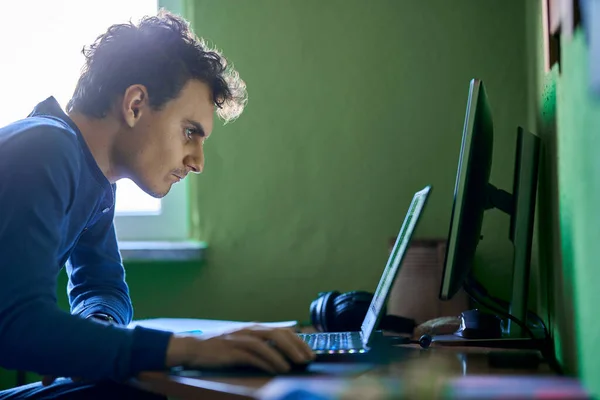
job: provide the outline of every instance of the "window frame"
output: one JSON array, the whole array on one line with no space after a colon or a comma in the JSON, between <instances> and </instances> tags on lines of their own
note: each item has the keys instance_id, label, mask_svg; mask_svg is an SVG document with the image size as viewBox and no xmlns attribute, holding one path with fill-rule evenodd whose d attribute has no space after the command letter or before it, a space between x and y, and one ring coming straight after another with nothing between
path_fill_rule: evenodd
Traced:
<instances>
[{"instance_id":1,"label":"window frame","mask_svg":"<svg viewBox=\"0 0 600 400\"><path fill-rule=\"evenodd\" d=\"M184 241L190 239L189 196L189 183L186 179L173 185L169 193L161 199L161 211L159 214L149 213L142 213L136 214L132 213L116 214L114 218L114 222L117 233L117 237L119 241ZM117 197L119 192L117 187Z\"/></svg>"}]
</instances>

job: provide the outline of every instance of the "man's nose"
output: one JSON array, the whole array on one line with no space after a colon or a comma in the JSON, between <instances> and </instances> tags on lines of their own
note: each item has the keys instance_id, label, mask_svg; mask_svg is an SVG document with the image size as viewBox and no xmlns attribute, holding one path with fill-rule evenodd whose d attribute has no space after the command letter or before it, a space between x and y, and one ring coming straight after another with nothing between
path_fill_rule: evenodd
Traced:
<instances>
[{"instance_id":1,"label":"man's nose","mask_svg":"<svg viewBox=\"0 0 600 400\"><path fill-rule=\"evenodd\" d=\"M193 160L188 165L191 169L191 171L198 174L202 173L202 172L204 168L204 155L203 148L201 145L195 156L193 156Z\"/></svg>"}]
</instances>

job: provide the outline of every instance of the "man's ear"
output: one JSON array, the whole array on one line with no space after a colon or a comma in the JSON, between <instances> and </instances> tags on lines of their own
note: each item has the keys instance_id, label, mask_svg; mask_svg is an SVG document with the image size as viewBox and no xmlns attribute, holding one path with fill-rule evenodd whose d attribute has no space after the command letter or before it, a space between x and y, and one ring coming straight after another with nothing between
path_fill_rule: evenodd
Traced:
<instances>
[{"instance_id":1,"label":"man's ear","mask_svg":"<svg viewBox=\"0 0 600 400\"><path fill-rule=\"evenodd\" d=\"M148 96L146 87L142 85L132 85L126 89L123 97L122 106L122 112L125 122L131 129L135 126L148 106Z\"/></svg>"}]
</instances>

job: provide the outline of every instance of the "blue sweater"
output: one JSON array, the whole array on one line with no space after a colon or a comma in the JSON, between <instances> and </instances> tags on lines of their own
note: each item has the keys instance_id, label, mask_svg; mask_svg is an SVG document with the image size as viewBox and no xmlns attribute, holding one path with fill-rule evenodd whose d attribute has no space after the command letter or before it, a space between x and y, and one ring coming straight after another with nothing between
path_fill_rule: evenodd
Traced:
<instances>
[{"instance_id":1,"label":"blue sweater","mask_svg":"<svg viewBox=\"0 0 600 400\"><path fill-rule=\"evenodd\" d=\"M115 197L115 185L111 185L99 168L76 125L62 110L54 98L50 97L38 105L28 117L0 129L0 367L30 371L45 375L102 379L124 380L144 370L164 369L166 352L171 333L139 327L130 330L124 326L131 322L133 311L113 225ZM68 291L70 314L57 306L57 276L64 265L69 278ZM120 325L109 326L84 318L95 312L110 314Z\"/></svg>"}]
</instances>

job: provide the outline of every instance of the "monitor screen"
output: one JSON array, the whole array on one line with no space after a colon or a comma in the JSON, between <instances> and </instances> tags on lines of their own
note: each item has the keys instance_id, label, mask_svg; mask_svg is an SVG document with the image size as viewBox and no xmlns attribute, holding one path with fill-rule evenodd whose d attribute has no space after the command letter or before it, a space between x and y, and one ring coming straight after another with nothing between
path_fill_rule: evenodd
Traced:
<instances>
[{"instance_id":1,"label":"monitor screen","mask_svg":"<svg viewBox=\"0 0 600 400\"><path fill-rule=\"evenodd\" d=\"M454 191L454 195L444 267L439 297L442 300L449 300L460 290L472 267L477 246L479 242L484 213L488 204L488 184L492 162L493 142L493 126L491 110L482 80L472 79L470 85Z\"/></svg>"},{"instance_id":2,"label":"monitor screen","mask_svg":"<svg viewBox=\"0 0 600 400\"><path fill-rule=\"evenodd\" d=\"M389 297L390 290L399 271L401 264L415 228L418 222L431 189L429 186L414 194L408 211L393 248L366 315L361 328L363 340L367 342L376 328L382 316L380 315L384 305Z\"/></svg>"}]
</instances>

